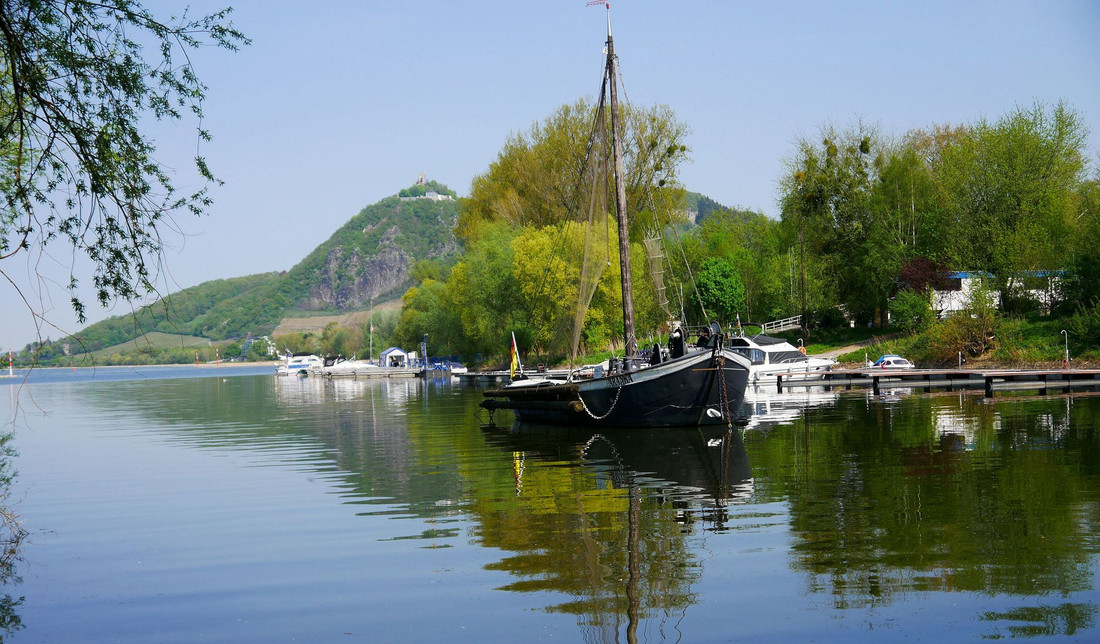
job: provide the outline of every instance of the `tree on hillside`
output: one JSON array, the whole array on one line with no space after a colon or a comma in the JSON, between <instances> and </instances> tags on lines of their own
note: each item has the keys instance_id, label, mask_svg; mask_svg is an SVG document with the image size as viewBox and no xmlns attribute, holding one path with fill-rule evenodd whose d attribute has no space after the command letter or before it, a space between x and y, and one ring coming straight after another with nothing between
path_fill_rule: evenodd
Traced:
<instances>
[{"instance_id":1,"label":"tree on hillside","mask_svg":"<svg viewBox=\"0 0 1100 644\"><path fill-rule=\"evenodd\" d=\"M208 185L218 182L202 156L194 157L196 171L206 185L191 193L179 193L173 183L172 170L159 160L145 119L169 120L196 119L198 137L205 141L211 137L201 126L204 87L190 61L189 52L207 44L231 50L249 42L229 21L230 8L197 19L186 15L162 20L133 0L8 0L0 3L0 150L5 168L0 220L0 261L42 250L51 243L63 243L92 260L96 299L105 306L118 299L131 301L152 290L161 250L162 232L174 213L204 214L210 204ZM77 296L78 274L70 273L68 286L72 308L83 323L86 304ZM0 263L0 275L10 279Z\"/></svg>"}]
</instances>

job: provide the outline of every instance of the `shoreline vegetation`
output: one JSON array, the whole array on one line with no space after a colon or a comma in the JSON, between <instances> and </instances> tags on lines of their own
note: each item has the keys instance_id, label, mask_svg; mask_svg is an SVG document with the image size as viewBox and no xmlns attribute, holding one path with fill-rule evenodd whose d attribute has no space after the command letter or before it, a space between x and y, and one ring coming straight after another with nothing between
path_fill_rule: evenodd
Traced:
<instances>
[{"instance_id":1,"label":"shoreline vegetation","mask_svg":"<svg viewBox=\"0 0 1100 644\"><path fill-rule=\"evenodd\" d=\"M984 326L975 326L972 318L963 316L930 322L924 331L913 333L890 332L880 328L848 328L816 329L804 336L797 330L772 334L796 344L803 338L809 354L835 358L839 368L858 368L884 354L900 354L910 359L920 368L958 368L969 369L1024 369L1061 370L1068 339L1071 368L1095 368L1100 366L1100 351L1092 347L1088 338L1081 338L1078 334L1089 330L1080 326L1066 338L1061 331L1074 320L1061 317L1042 317L1029 320L1005 316L993 315ZM156 361L147 354L130 354L124 357L135 361L125 363L101 361L102 357L84 354L33 365L16 361L15 368L94 368L103 369L164 366L235 367L276 366L282 362L278 359L210 359L214 345L201 350L200 361ZM507 357L486 356L479 360L460 355L452 356L475 371L508 370ZM555 370L571 366L565 357L529 354L520 356L524 365L544 364ZM574 366L596 363L621 354L621 350L590 353L577 357ZM315 346L313 351L301 348L295 351L341 356L343 352L327 352ZM378 342L374 346L377 353L389 344ZM746 335L755 335L754 327L745 326ZM660 338L651 337L646 339L649 345ZM0 372L6 372L6 365L0 362ZM282 347L281 337L275 340Z\"/></svg>"},{"instance_id":2,"label":"shoreline vegetation","mask_svg":"<svg viewBox=\"0 0 1100 644\"><path fill-rule=\"evenodd\" d=\"M818 354L860 343L865 349L836 355L844 365L890 353L903 355L920 367L1022 368L1088 364L1100 363L1100 169L1089 161L1082 116L1067 104L1038 104L960 126L933 125L894 138L862 123L845 128L824 125L818 135L800 138L779 182L779 217L714 203L680 185L677 168L688 156L684 126L667 108L637 109L625 114L628 132L650 131L649 144L632 151L627 210L641 215L628 241L633 266L651 268L633 272L636 328L653 332L642 344L664 342L670 318L696 328L713 320L778 320L802 315L804 330L784 337L803 340L809 353ZM584 159L594 105L582 99L510 139L488 171L472 183L469 196L455 199L458 221L432 216L415 227L450 250L441 256L418 255L409 275L410 287L384 311L381 302L366 317L312 316L284 335L273 330L320 293L367 285L361 273L334 271L305 261L286 274L303 274L288 300L260 315L225 298L233 285L193 291L130 317L59 340L34 343L22 351L25 363L90 365L213 362L216 356L244 356L247 338L270 335L278 351L359 358L388 346L416 348L427 338L430 355L452 357L474 369L505 365L513 337L525 364L561 365L572 352L583 356L573 362L594 363L622 351L621 296L617 270L583 270L602 263L589 248L614 248L616 233L598 223L584 227L573 204L591 202L560 177L573 174L573 162ZM377 244L353 218L332 247L348 252ZM129 347L119 343L137 330L143 335ZM246 352L253 361L269 357L252 346Z\"/></svg>"}]
</instances>

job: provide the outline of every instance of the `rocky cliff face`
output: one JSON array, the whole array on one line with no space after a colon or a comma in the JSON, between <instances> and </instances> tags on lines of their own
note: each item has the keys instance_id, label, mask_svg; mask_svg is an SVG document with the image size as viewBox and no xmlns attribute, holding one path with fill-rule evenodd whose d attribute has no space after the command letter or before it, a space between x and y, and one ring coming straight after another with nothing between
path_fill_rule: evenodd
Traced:
<instances>
[{"instance_id":1,"label":"rocky cliff face","mask_svg":"<svg viewBox=\"0 0 1100 644\"><path fill-rule=\"evenodd\" d=\"M358 249L333 248L327 253L321 273L321 280L310 292L302 307L313 310L353 310L369 305L370 301L400 289L408 283L413 260L407 252L393 244L378 248L374 255L365 255Z\"/></svg>"},{"instance_id":2,"label":"rocky cliff face","mask_svg":"<svg viewBox=\"0 0 1100 644\"><path fill-rule=\"evenodd\" d=\"M411 284L411 269L417 260L446 258L457 253L458 244L452 233L458 209L457 202L422 199L399 199L393 196L367 208L361 212L294 270L295 281L308 288L296 306L309 310L357 310L369 306L371 301L398 296Z\"/></svg>"}]
</instances>

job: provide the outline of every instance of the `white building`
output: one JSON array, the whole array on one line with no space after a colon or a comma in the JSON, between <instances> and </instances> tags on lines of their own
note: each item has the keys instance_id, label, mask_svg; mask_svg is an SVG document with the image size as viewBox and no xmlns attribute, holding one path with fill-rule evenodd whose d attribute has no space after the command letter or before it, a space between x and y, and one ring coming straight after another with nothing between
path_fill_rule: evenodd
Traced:
<instances>
[{"instance_id":1,"label":"white building","mask_svg":"<svg viewBox=\"0 0 1100 644\"><path fill-rule=\"evenodd\" d=\"M933 290L932 307L940 317L948 317L969 307L972 301L975 291L985 285L990 291L991 303L999 308L1001 301L1001 291L992 290L992 284L987 283L994 276L983 272L956 271L948 274L952 287L946 290ZM1038 303L1041 311L1045 313L1050 311L1056 300L1061 276L1061 271L1030 271L1017 278L1009 279L1009 286L1020 289L1032 300Z\"/></svg>"}]
</instances>

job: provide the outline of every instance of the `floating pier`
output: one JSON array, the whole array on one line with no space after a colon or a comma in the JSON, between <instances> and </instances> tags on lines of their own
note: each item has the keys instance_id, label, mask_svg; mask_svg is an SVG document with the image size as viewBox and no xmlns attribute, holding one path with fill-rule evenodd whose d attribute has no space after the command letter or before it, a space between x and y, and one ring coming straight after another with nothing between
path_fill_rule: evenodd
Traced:
<instances>
[{"instance_id":1,"label":"floating pier","mask_svg":"<svg viewBox=\"0 0 1100 644\"><path fill-rule=\"evenodd\" d=\"M857 370L839 370L810 374L797 373L777 375L777 391L801 387L826 387L827 391L837 386L848 390L854 387L871 387L877 396L882 388L901 388L922 389L926 392L936 389L954 390L959 389L984 391L986 397L993 397L996 392L1028 390L1036 390L1043 396L1051 389L1065 393L1075 389L1090 389L1100 392L1100 370L922 370L884 370L861 369ZM806 376L823 376L816 379L806 380Z\"/></svg>"},{"instance_id":2,"label":"floating pier","mask_svg":"<svg viewBox=\"0 0 1100 644\"><path fill-rule=\"evenodd\" d=\"M469 372L462 374L454 374L461 384L493 384L506 383L511 380L509 371L505 370L495 371ZM525 372L528 376L563 378L568 376L570 370L564 369L542 369L535 371L529 371Z\"/></svg>"},{"instance_id":3,"label":"floating pier","mask_svg":"<svg viewBox=\"0 0 1100 644\"><path fill-rule=\"evenodd\" d=\"M462 384L490 384L506 382L510 380L509 371L494 371L476 372L470 371L470 372L455 375Z\"/></svg>"}]
</instances>

